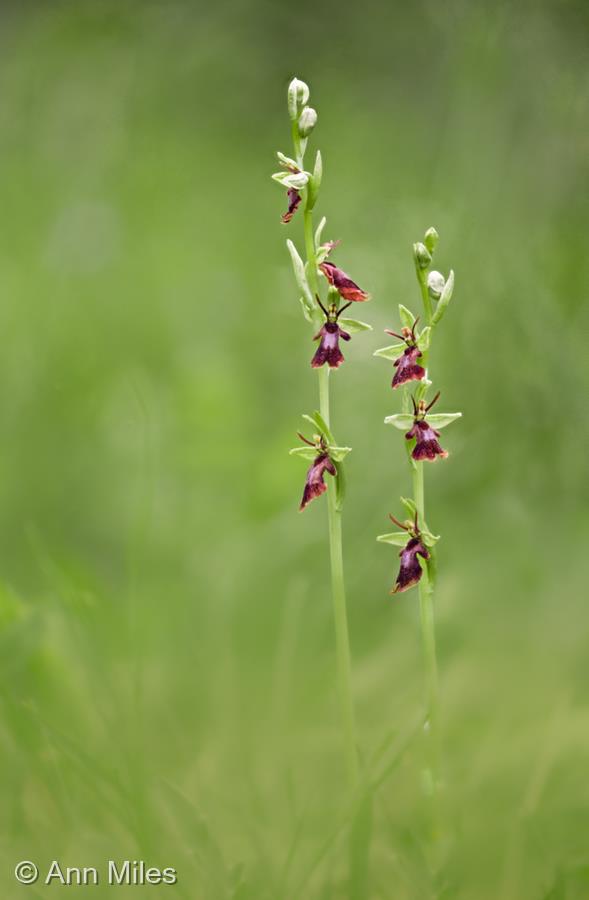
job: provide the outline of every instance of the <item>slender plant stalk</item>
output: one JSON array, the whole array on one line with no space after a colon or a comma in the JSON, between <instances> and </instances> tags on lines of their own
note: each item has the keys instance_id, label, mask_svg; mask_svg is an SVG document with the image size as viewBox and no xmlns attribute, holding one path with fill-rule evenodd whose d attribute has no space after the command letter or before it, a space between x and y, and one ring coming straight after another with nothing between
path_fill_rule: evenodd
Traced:
<instances>
[{"instance_id":1,"label":"slender plant stalk","mask_svg":"<svg viewBox=\"0 0 589 900\"><path fill-rule=\"evenodd\" d=\"M434 585L432 577L435 549L431 548L432 566L424 565L422 577L418 585L421 629L426 681L426 715L425 724L427 739L428 779L428 788L436 801L439 784L438 690L438 668L437 663L433 593ZM424 462L413 462L413 496L418 515L418 520L425 524L425 497ZM428 290L425 273L416 265L417 276L421 291L424 310L425 325L432 327L432 303ZM422 363L427 369L429 351L425 350L422 356ZM434 819L434 829L438 822Z\"/></svg>"},{"instance_id":2,"label":"slender plant stalk","mask_svg":"<svg viewBox=\"0 0 589 900\"><path fill-rule=\"evenodd\" d=\"M430 413L440 395L439 390L428 404L425 397L432 383L429 378L428 358L434 333L452 297L455 274L450 272L447 279L439 272L431 270L432 256L438 241L438 233L430 227L424 235L424 241L413 244L413 256L424 309L418 317L403 305L399 304L399 315L402 325L401 331L387 331L403 342L376 351L375 355L394 360L395 373L392 388L404 387L402 413L389 416L384 420L405 432L406 446L412 474L413 500L400 498L410 518L403 523L391 515L393 521L402 531L379 536L378 540L402 547L400 569L392 594L400 593L417 585L418 591L425 674L425 717L426 753L425 789L432 799L432 828L434 840L442 835L439 796L440 780L438 671L437 662L433 595L436 565L436 543L439 538L429 530L426 516L424 464L449 456L438 442L441 429L460 417L460 413Z\"/></svg>"},{"instance_id":3,"label":"slender plant stalk","mask_svg":"<svg viewBox=\"0 0 589 900\"><path fill-rule=\"evenodd\" d=\"M327 496L332 596L336 643L338 689L348 781L352 789L357 786L359 774L354 706L353 702L351 672L351 660L343 562L342 527L342 513L337 507L335 491L332 487ZM309 272L310 286L314 293L318 291L312 211L305 207L304 216L305 245ZM329 369L323 365L318 371L320 411L326 423L330 428L330 398Z\"/></svg>"},{"instance_id":4,"label":"slender plant stalk","mask_svg":"<svg viewBox=\"0 0 589 900\"><path fill-rule=\"evenodd\" d=\"M350 788L355 789L359 780L359 767L357 750L355 718L352 692L351 663L344 574L342 538L342 513L335 482L327 491L328 519L332 594L336 645L337 669L337 681L347 775ZM304 155L307 131L301 131L301 122L311 117L311 130L316 120L316 113L305 106L301 113L299 101L304 105L309 93L306 84L294 79L289 88L289 108L294 157L298 171L304 172ZM312 298L319 296L317 248L313 224L313 199L310 182L301 192L303 201L304 236L306 263L305 269L308 288ZM319 412L325 424L330 431L330 388L329 369L325 364L318 368L319 390ZM311 316L315 324L324 322L321 307L316 306ZM339 469L338 479L342 477Z\"/></svg>"}]
</instances>

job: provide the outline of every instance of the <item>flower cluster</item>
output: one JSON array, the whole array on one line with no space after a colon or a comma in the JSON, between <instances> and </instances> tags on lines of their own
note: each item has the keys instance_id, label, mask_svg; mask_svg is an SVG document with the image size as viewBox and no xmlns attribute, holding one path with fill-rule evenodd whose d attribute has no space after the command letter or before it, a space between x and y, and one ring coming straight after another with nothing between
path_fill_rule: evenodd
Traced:
<instances>
[{"instance_id":1,"label":"flower cluster","mask_svg":"<svg viewBox=\"0 0 589 900\"><path fill-rule=\"evenodd\" d=\"M289 156L281 152L276 153L281 170L271 177L287 191L287 210L280 216L283 223L290 223L298 210L302 210L307 258L305 263L292 240L287 241L305 319L314 326L313 340L319 343L311 360L311 368L326 371L319 373L321 377L340 367L345 360L339 342L349 342L353 334L371 328L366 323L350 318L344 318L343 314L353 303L369 301L370 295L329 258L340 241L321 242L326 221L324 217L314 233L312 229L312 211L316 203L323 174L321 155L317 150L312 171L304 167L308 138L317 123L317 112L308 105L310 88L296 77L288 87L288 110L292 125L293 143L293 155ZM319 431L319 442L300 437L308 445L293 452L313 460L307 474L304 493L300 508L304 509L312 500L326 492L327 486L324 475L331 475L339 486L342 481L340 448L335 447L328 425L327 407ZM327 289L326 299L322 300L320 294L320 276L324 277Z\"/></svg>"},{"instance_id":2,"label":"flower cluster","mask_svg":"<svg viewBox=\"0 0 589 900\"><path fill-rule=\"evenodd\" d=\"M454 277L451 271L447 279L439 272L430 269L432 258L438 239L435 229L429 228L422 241L414 244L413 253L416 272L422 295L425 326L418 332L417 327L422 316L414 316L403 304L399 305L401 331L385 331L400 342L378 350L374 355L393 361L394 374L392 380L392 389L403 388L403 412L387 416L385 423L394 425L405 433L413 475L415 494L415 501L405 501L414 517L413 522L402 524L390 517L403 530L393 535L381 535L378 540L402 545L400 571L392 593L403 592L420 581L423 572L419 557L429 565L432 558L431 548L436 539L428 530L425 522L422 463L448 458L448 452L439 444L440 430L458 418L461 413L430 413L440 396L439 390L429 403L425 397L431 384L428 374L428 360L433 335L437 326L445 312L453 292ZM414 394L409 393L409 385L414 385Z\"/></svg>"}]
</instances>

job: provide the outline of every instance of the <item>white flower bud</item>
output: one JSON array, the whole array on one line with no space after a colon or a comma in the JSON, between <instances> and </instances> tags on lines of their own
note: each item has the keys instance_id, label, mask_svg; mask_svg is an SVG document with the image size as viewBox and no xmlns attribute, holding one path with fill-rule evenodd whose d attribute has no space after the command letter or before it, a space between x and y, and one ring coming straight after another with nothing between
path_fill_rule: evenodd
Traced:
<instances>
[{"instance_id":1,"label":"white flower bud","mask_svg":"<svg viewBox=\"0 0 589 900\"><path fill-rule=\"evenodd\" d=\"M306 105L310 95L309 89L306 83L294 77L290 83L288 89L288 109L290 117L294 122L298 118L300 109Z\"/></svg>"},{"instance_id":2,"label":"white flower bud","mask_svg":"<svg viewBox=\"0 0 589 900\"><path fill-rule=\"evenodd\" d=\"M316 125L318 116L316 110L311 107L305 106L298 120L298 132L301 137L306 138L312 131Z\"/></svg>"},{"instance_id":3,"label":"white flower bud","mask_svg":"<svg viewBox=\"0 0 589 900\"><path fill-rule=\"evenodd\" d=\"M416 242L413 246L415 260L421 269L426 269L431 262L431 256L426 246L421 242Z\"/></svg>"},{"instance_id":4,"label":"white flower bud","mask_svg":"<svg viewBox=\"0 0 589 900\"><path fill-rule=\"evenodd\" d=\"M443 291L445 284L445 278L440 272L433 270L429 272L427 279L427 284L430 297L435 300L439 299Z\"/></svg>"}]
</instances>

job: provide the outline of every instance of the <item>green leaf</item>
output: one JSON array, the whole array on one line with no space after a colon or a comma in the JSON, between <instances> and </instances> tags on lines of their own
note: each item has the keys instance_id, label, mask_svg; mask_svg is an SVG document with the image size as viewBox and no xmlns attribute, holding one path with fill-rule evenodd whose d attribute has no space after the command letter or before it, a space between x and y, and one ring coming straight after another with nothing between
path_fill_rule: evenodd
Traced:
<instances>
[{"instance_id":1,"label":"green leaf","mask_svg":"<svg viewBox=\"0 0 589 900\"><path fill-rule=\"evenodd\" d=\"M307 208L312 209L316 202L322 179L322 159L320 151L318 150L316 155L314 169L308 185L308 193Z\"/></svg>"},{"instance_id":2,"label":"green leaf","mask_svg":"<svg viewBox=\"0 0 589 900\"><path fill-rule=\"evenodd\" d=\"M463 415L460 413L440 413L436 414L427 414L427 422L437 430L442 429Z\"/></svg>"},{"instance_id":3,"label":"green leaf","mask_svg":"<svg viewBox=\"0 0 589 900\"><path fill-rule=\"evenodd\" d=\"M400 413L389 416L384 419L385 424L391 424L400 430L405 431L409 430L412 426L414 421L414 415Z\"/></svg>"},{"instance_id":4,"label":"green leaf","mask_svg":"<svg viewBox=\"0 0 589 900\"><path fill-rule=\"evenodd\" d=\"M340 462L351 452L352 448L348 447L329 446L329 454L334 462Z\"/></svg>"},{"instance_id":5,"label":"green leaf","mask_svg":"<svg viewBox=\"0 0 589 900\"><path fill-rule=\"evenodd\" d=\"M343 317L338 319L339 324L344 330L349 332L352 334L363 331L372 330L372 326L364 322L357 320Z\"/></svg>"},{"instance_id":6,"label":"green leaf","mask_svg":"<svg viewBox=\"0 0 589 900\"><path fill-rule=\"evenodd\" d=\"M452 297L454 285L454 272L451 270L437 305L436 310L432 319L432 324L435 325L440 321Z\"/></svg>"},{"instance_id":7,"label":"green leaf","mask_svg":"<svg viewBox=\"0 0 589 900\"><path fill-rule=\"evenodd\" d=\"M422 351L427 351L430 345L431 331L430 326L426 326L420 333L417 339L417 344L418 348Z\"/></svg>"},{"instance_id":8,"label":"green leaf","mask_svg":"<svg viewBox=\"0 0 589 900\"><path fill-rule=\"evenodd\" d=\"M405 546L410 538L410 537L406 531L400 531L377 536L376 541L387 543L397 546Z\"/></svg>"},{"instance_id":9,"label":"green leaf","mask_svg":"<svg viewBox=\"0 0 589 900\"><path fill-rule=\"evenodd\" d=\"M287 239L286 243L292 262L296 282L303 294L303 300L311 317L315 310L315 302L310 290L306 277L305 266L292 240Z\"/></svg>"},{"instance_id":10,"label":"green leaf","mask_svg":"<svg viewBox=\"0 0 589 900\"><path fill-rule=\"evenodd\" d=\"M296 447L289 450L289 455L298 456L309 460L313 460L317 457L318 453L318 449L308 446L302 446L300 447Z\"/></svg>"},{"instance_id":11,"label":"green leaf","mask_svg":"<svg viewBox=\"0 0 589 900\"><path fill-rule=\"evenodd\" d=\"M377 350L372 354L376 357L380 357L390 360L395 360L403 353L406 348L406 343L397 343Z\"/></svg>"},{"instance_id":12,"label":"green leaf","mask_svg":"<svg viewBox=\"0 0 589 900\"><path fill-rule=\"evenodd\" d=\"M411 311L402 304L399 304L399 314L402 326L411 329L413 326L416 318Z\"/></svg>"},{"instance_id":13,"label":"green leaf","mask_svg":"<svg viewBox=\"0 0 589 900\"><path fill-rule=\"evenodd\" d=\"M315 247L318 248L321 242L322 234L327 221L325 215L321 220L315 232L314 240L315 242Z\"/></svg>"}]
</instances>

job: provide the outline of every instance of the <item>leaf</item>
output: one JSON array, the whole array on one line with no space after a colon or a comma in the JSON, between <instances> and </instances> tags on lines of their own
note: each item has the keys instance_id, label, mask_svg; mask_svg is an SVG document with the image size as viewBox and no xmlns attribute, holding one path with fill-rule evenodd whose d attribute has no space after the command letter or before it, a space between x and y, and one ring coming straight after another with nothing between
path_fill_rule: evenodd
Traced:
<instances>
[{"instance_id":1,"label":"leaf","mask_svg":"<svg viewBox=\"0 0 589 900\"><path fill-rule=\"evenodd\" d=\"M399 531L386 534L380 535L375 539L380 542L391 544L397 546L405 546L410 538L406 531Z\"/></svg>"},{"instance_id":2,"label":"leaf","mask_svg":"<svg viewBox=\"0 0 589 900\"><path fill-rule=\"evenodd\" d=\"M308 185L308 195L307 208L312 209L316 202L322 179L322 159L320 151L318 150L316 155L314 169Z\"/></svg>"},{"instance_id":3,"label":"leaf","mask_svg":"<svg viewBox=\"0 0 589 900\"><path fill-rule=\"evenodd\" d=\"M317 456L319 451L316 448L308 446L302 446L300 447L296 447L289 450L289 455L298 456L310 460L314 460Z\"/></svg>"},{"instance_id":4,"label":"leaf","mask_svg":"<svg viewBox=\"0 0 589 900\"><path fill-rule=\"evenodd\" d=\"M333 461L340 462L351 452L352 448L348 447L329 446L329 454Z\"/></svg>"},{"instance_id":5,"label":"leaf","mask_svg":"<svg viewBox=\"0 0 589 900\"><path fill-rule=\"evenodd\" d=\"M432 319L432 325L436 325L441 319L452 297L454 285L454 273L451 269L439 300L437 306L436 310Z\"/></svg>"},{"instance_id":6,"label":"leaf","mask_svg":"<svg viewBox=\"0 0 589 900\"><path fill-rule=\"evenodd\" d=\"M287 239L286 243L292 262L296 282L303 294L303 300L310 315L312 315L315 309L315 303L308 284L305 271L305 266L292 240Z\"/></svg>"},{"instance_id":7,"label":"leaf","mask_svg":"<svg viewBox=\"0 0 589 900\"><path fill-rule=\"evenodd\" d=\"M357 320L343 317L338 319L339 325L345 330L353 334L363 331L372 330L372 326L364 322Z\"/></svg>"},{"instance_id":8,"label":"leaf","mask_svg":"<svg viewBox=\"0 0 589 900\"><path fill-rule=\"evenodd\" d=\"M431 331L430 326L426 326L420 333L417 339L417 343L418 347L421 351L427 351L430 345Z\"/></svg>"},{"instance_id":9,"label":"leaf","mask_svg":"<svg viewBox=\"0 0 589 900\"><path fill-rule=\"evenodd\" d=\"M414 420L414 415L400 413L389 416L384 419L385 424L391 424L400 430L406 431L412 427Z\"/></svg>"},{"instance_id":10,"label":"leaf","mask_svg":"<svg viewBox=\"0 0 589 900\"><path fill-rule=\"evenodd\" d=\"M302 415L306 420L316 427L326 440L329 446L334 446L336 445L333 435L321 414L319 411L315 411L312 416L306 415Z\"/></svg>"},{"instance_id":11,"label":"leaf","mask_svg":"<svg viewBox=\"0 0 589 900\"><path fill-rule=\"evenodd\" d=\"M403 327L412 328L415 322L416 317L411 313L411 311L402 304L399 304L399 314L401 322Z\"/></svg>"},{"instance_id":12,"label":"leaf","mask_svg":"<svg viewBox=\"0 0 589 900\"><path fill-rule=\"evenodd\" d=\"M320 246L322 234L327 221L325 215L321 220L315 232L314 240L315 242L315 246L318 247Z\"/></svg>"},{"instance_id":13,"label":"leaf","mask_svg":"<svg viewBox=\"0 0 589 900\"><path fill-rule=\"evenodd\" d=\"M391 360L395 360L403 353L406 348L406 343L397 343L377 350L372 354L376 357L379 357Z\"/></svg>"},{"instance_id":14,"label":"leaf","mask_svg":"<svg viewBox=\"0 0 589 900\"><path fill-rule=\"evenodd\" d=\"M436 429L442 429L462 416L462 413L440 413L436 414L427 414L427 422Z\"/></svg>"}]
</instances>

